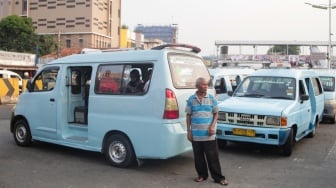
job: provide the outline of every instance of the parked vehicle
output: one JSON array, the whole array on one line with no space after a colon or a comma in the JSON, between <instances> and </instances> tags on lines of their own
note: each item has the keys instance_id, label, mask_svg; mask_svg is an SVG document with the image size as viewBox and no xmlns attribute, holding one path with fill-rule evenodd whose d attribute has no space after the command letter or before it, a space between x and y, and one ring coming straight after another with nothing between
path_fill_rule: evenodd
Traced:
<instances>
[{"instance_id":1,"label":"parked vehicle","mask_svg":"<svg viewBox=\"0 0 336 188\"><path fill-rule=\"evenodd\" d=\"M309 70L281 69L262 69L250 74L238 87L231 97L219 104L220 109L219 114L217 132L217 137L221 146L225 145L227 141L234 141L249 142L279 146L282 148L283 154L287 156L291 155L294 143L307 136L312 138L315 134L316 128L321 121L324 107L324 95L322 85L317 74L313 71Z\"/></svg>"},{"instance_id":2,"label":"parked vehicle","mask_svg":"<svg viewBox=\"0 0 336 188\"><path fill-rule=\"evenodd\" d=\"M0 70L0 78L5 79L15 78L18 79L19 90L21 91L22 87L22 77L18 74L12 71L6 70Z\"/></svg>"},{"instance_id":3,"label":"parked vehicle","mask_svg":"<svg viewBox=\"0 0 336 188\"><path fill-rule=\"evenodd\" d=\"M21 146L28 146L33 139L76 148L104 153L107 159L115 167L126 167L142 159L166 159L191 150L191 145L187 138L185 108L187 98L196 91L195 84L197 77L203 77L210 80L210 76L202 58L196 54L201 50L194 46L175 44L169 44L146 50L136 50L96 53L78 54L56 60L40 68L34 77L28 82L27 91L21 94L11 119L11 131L17 144ZM150 80L148 90L142 90L140 86ZM209 92L214 94L214 90L210 85Z\"/></svg>"},{"instance_id":4,"label":"parked vehicle","mask_svg":"<svg viewBox=\"0 0 336 188\"><path fill-rule=\"evenodd\" d=\"M325 99L324 103L323 120L323 121L328 120L329 120L333 123L335 123L336 121L336 92L335 88L336 84L335 80L336 76L336 71L334 70L329 70L327 69L323 70L319 69L314 71L319 75L324 91Z\"/></svg>"},{"instance_id":5,"label":"parked vehicle","mask_svg":"<svg viewBox=\"0 0 336 188\"><path fill-rule=\"evenodd\" d=\"M228 92L232 92L236 89L239 84L246 76L255 71L254 69L248 68L210 68L208 69L212 78L214 87L216 91L217 99L218 101L222 101L228 98Z\"/></svg>"}]
</instances>

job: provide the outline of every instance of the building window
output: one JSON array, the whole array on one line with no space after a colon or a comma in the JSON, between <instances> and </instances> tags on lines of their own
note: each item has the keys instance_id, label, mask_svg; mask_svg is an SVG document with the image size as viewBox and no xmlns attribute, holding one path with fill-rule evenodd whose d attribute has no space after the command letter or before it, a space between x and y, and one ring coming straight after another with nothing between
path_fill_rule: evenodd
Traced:
<instances>
[{"instance_id":1,"label":"building window","mask_svg":"<svg viewBox=\"0 0 336 188\"><path fill-rule=\"evenodd\" d=\"M66 39L66 47L69 48L71 47L71 40L70 39Z\"/></svg>"},{"instance_id":2,"label":"building window","mask_svg":"<svg viewBox=\"0 0 336 188\"><path fill-rule=\"evenodd\" d=\"M82 49L84 45L84 41L81 37L79 40L79 45Z\"/></svg>"}]
</instances>

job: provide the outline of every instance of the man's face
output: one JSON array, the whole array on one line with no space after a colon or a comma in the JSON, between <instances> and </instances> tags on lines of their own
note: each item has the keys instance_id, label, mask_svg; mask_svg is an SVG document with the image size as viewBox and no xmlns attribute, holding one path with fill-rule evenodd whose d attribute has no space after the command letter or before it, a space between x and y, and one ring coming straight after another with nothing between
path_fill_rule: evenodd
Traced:
<instances>
[{"instance_id":1,"label":"man's face","mask_svg":"<svg viewBox=\"0 0 336 188\"><path fill-rule=\"evenodd\" d=\"M207 81L203 79L203 80L200 81L197 87L197 89L201 92L206 92L208 88L208 82Z\"/></svg>"}]
</instances>

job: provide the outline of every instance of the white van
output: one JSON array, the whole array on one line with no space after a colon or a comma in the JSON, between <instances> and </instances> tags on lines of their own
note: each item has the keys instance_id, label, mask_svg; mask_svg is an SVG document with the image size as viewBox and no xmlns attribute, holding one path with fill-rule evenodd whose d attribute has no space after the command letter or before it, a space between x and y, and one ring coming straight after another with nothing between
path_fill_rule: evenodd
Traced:
<instances>
[{"instance_id":1,"label":"white van","mask_svg":"<svg viewBox=\"0 0 336 188\"><path fill-rule=\"evenodd\" d=\"M315 69L315 73L316 71L319 76L324 90L325 99L324 103L323 120L323 121L327 120L331 120L332 124L336 122L336 70L326 69Z\"/></svg>"},{"instance_id":2,"label":"white van","mask_svg":"<svg viewBox=\"0 0 336 188\"><path fill-rule=\"evenodd\" d=\"M185 107L187 98L196 91L195 82L198 77L203 77L210 80L210 76L202 58L196 54L201 50L193 46L173 44L169 44L146 50L140 50L79 54L59 59L44 66L39 69L33 79L28 82L27 91L21 94L12 116L11 123L11 131L17 144L21 146L29 145L33 139L86 150L95 151L104 153L107 159L114 167L127 167L137 160L150 158L161 159L166 159L191 150L191 144L187 139ZM143 86L150 79L148 90L143 90L139 85ZM214 93L214 89L209 86L209 93ZM182 47L189 50L180 49Z\"/></svg>"},{"instance_id":3,"label":"white van","mask_svg":"<svg viewBox=\"0 0 336 188\"><path fill-rule=\"evenodd\" d=\"M0 70L0 78L3 79L7 79L14 78L18 79L19 89L21 92L22 86L22 77L18 74L14 72L7 70Z\"/></svg>"},{"instance_id":4,"label":"white van","mask_svg":"<svg viewBox=\"0 0 336 188\"><path fill-rule=\"evenodd\" d=\"M255 71L254 69L248 68L210 68L208 69L212 78L213 84L216 91L217 99L218 101L222 101L228 98L229 97L228 92L234 92L237 87L243 79L251 73Z\"/></svg>"}]
</instances>

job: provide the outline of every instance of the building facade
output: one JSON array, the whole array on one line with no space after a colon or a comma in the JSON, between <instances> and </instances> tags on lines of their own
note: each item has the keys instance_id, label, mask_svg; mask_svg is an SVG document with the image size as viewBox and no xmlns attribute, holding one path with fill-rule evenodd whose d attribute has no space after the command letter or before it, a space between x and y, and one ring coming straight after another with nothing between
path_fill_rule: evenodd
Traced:
<instances>
[{"instance_id":1,"label":"building facade","mask_svg":"<svg viewBox=\"0 0 336 188\"><path fill-rule=\"evenodd\" d=\"M154 40L159 39L163 41L165 43L177 43L178 30L178 26L176 24L168 25L161 25L149 26L145 26L140 24L135 28L135 32L143 33L144 35L145 40Z\"/></svg>"},{"instance_id":2,"label":"building facade","mask_svg":"<svg viewBox=\"0 0 336 188\"><path fill-rule=\"evenodd\" d=\"M32 18L36 33L54 36L55 40L59 46L59 49L79 47L80 48L119 48L120 40L121 5L121 0L40 0L0 0L0 19L13 14L30 17Z\"/></svg>"}]
</instances>

